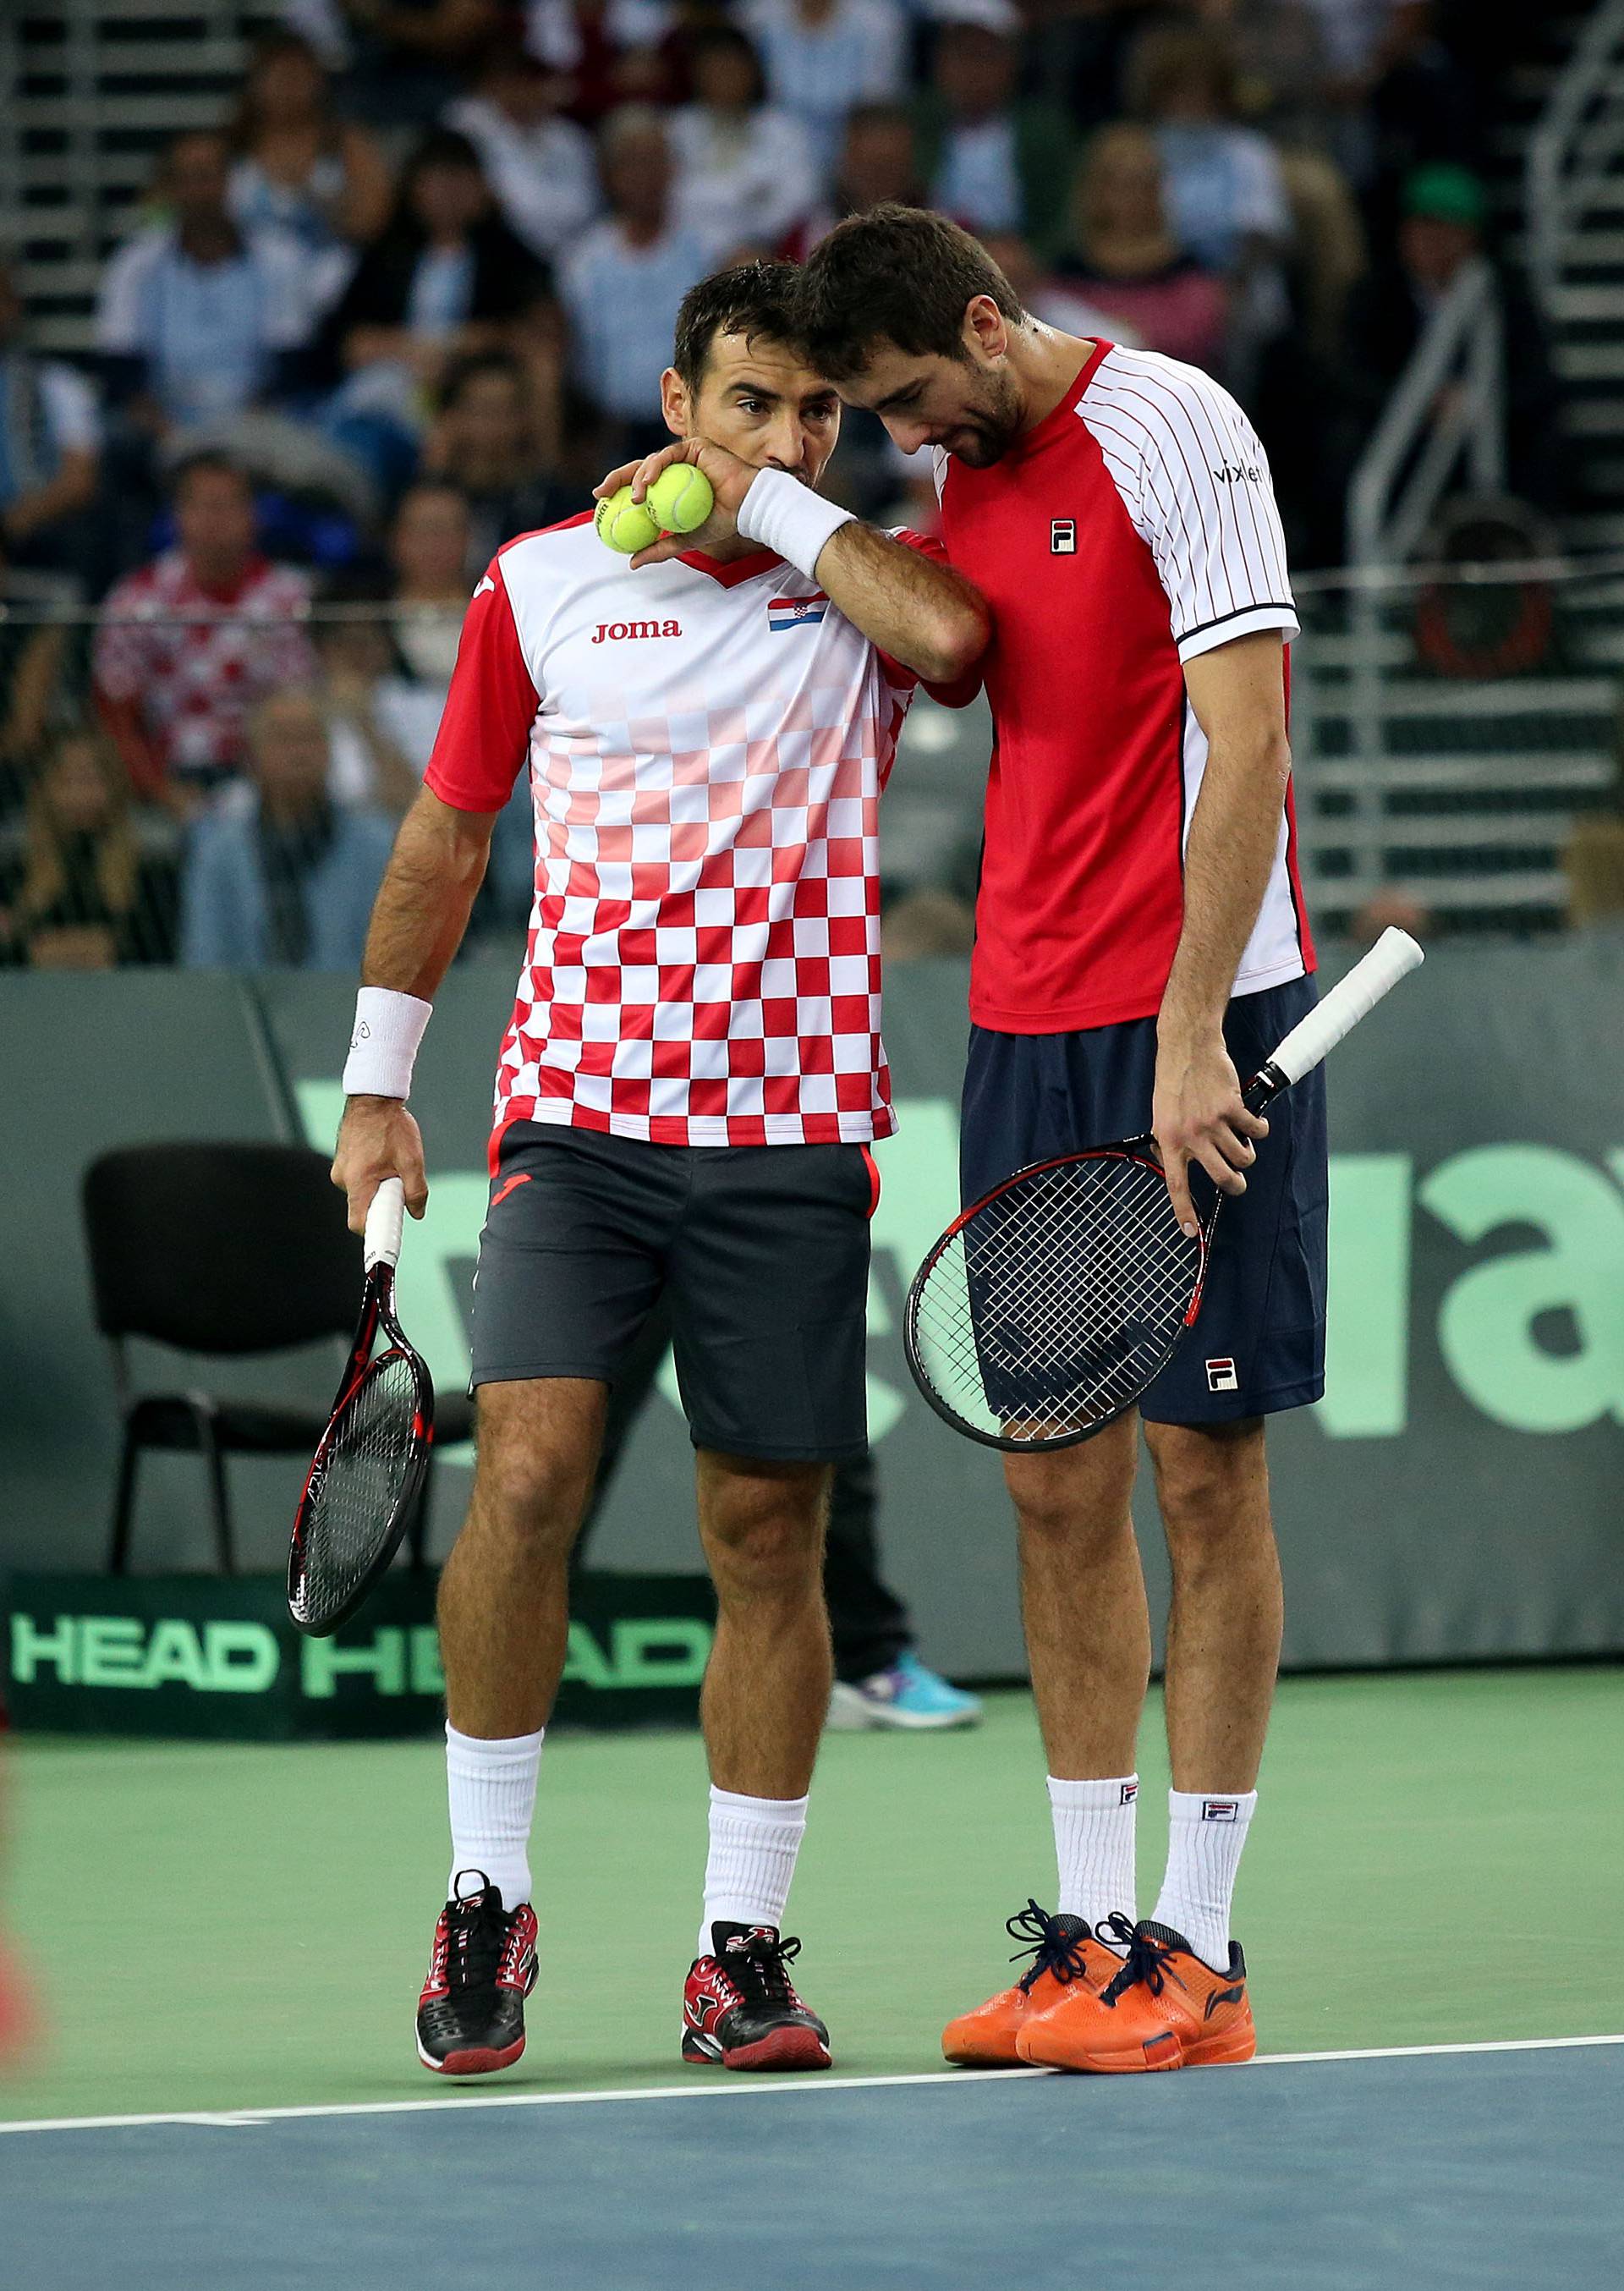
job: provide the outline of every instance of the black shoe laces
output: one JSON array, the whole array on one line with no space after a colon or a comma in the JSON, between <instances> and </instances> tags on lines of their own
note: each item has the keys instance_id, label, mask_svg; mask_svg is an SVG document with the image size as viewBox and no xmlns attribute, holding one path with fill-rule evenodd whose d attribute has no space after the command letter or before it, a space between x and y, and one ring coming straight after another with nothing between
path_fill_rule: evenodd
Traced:
<instances>
[{"instance_id":1,"label":"black shoe laces","mask_svg":"<svg viewBox=\"0 0 1624 2291\"><path fill-rule=\"evenodd\" d=\"M1100 1937L1125 1946L1126 1954L1122 1966L1101 1994L1101 2002L1111 2006L1137 1984L1142 1982L1153 1996L1160 1996L1169 1980L1187 1991L1187 1986L1168 1961L1174 1953L1170 1946L1133 1925L1122 1912L1113 1912L1098 1927Z\"/></svg>"},{"instance_id":2,"label":"black shoe laces","mask_svg":"<svg viewBox=\"0 0 1624 2291\"><path fill-rule=\"evenodd\" d=\"M510 1917L498 1905L498 1897L487 1889L456 1900L447 1905L446 1981L452 1993L494 1987L509 1939Z\"/></svg>"},{"instance_id":3,"label":"black shoe laces","mask_svg":"<svg viewBox=\"0 0 1624 2291\"><path fill-rule=\"evenodd\" d=\"M1028 1994L1043 1973L1051 1973L1064 1985L1086 1977L1087 1965L1081 1945L1089 1930L1086 1925L1069 1933L1062 1930L1057 1918L1043 1911L1034 1900L1031 1898L1025 1910L1005 1921L1010 1937L1027 1945L1012 1953L1012 1964L1027 1955L1034 1960L1019 1977L1017 1986Z\"/></svg>"},{"instance_id":4,"label":"black shoe laces","mask_svg":"<svg viewBox=\"0 0 1624 2291\"><path fill-rule=\"evenodd\" d=\"M777 1937L764 1933L755 1933L728 1940L720 1963L749 2006L797 2006L799 2001L786 1967L798 1957L802 1946L799 1936Z\"/></svg>"}]
</instances>

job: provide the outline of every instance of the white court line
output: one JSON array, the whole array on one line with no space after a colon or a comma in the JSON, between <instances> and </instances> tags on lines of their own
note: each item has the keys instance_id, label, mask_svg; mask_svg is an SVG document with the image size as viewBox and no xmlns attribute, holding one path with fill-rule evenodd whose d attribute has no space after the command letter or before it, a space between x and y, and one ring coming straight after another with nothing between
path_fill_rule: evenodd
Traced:
<instances>
[{"instance_id":1,"label":"white court line","mask_svg":"<svg viewBox=\"0 0 1624 2291\"><path fill-rule=\"evenodd\" d=\"M245 2129L276 2120L679 2099L686 2100L795 2091L821 2091L1013 2080L1062 2073L1045 2067L999 2070L950 2070L872 2076L807 2075L710 2081L672 2086L540 2093L458 2091L440 2097L388 2102L314 2104L227 2111L173 2112L0 2122L0 2134L128 2128L174 2125ZM1624 2046L1624 2033L1264 2054L1247 2065L1255 2070L1276 2066Z\"/></svg>"}]
</instances>

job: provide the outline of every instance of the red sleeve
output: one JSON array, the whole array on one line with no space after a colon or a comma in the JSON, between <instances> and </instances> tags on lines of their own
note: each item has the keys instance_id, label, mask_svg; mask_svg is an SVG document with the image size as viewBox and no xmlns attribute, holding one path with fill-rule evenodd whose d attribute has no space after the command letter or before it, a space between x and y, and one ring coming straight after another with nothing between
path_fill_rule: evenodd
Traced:
<instances>
[{"instance_id":1,"label":"red sleeve","mask_svg":"<svg viewBox=\"0 0 1624 2291\"><path fill-rule=\"evenodd\" d=\"M445 802L458 809L481 813L499 810L506 804L527 754L539 698L525 659L499 560L494 559L477 588L466 613L449 692L425 776L425 784Z\"/></svg>"},{"instance_id":2,"label":"red sleeve","mask_svg":"<svg viewBox=\"0 0 1624 2291\"><path fill-rule=\"evenodd\" d=\"M938 703L956 710L969 705L982 689L982 673L979 664L953 683L939 685L926 683L921 687ZM939 538L904 528L894 531L890 536L935 563L950 563L947 551ZM882 651L879 655L888 680L899 690L909 691L921 684L916 673Z\"/></svg>"}]
</instances>

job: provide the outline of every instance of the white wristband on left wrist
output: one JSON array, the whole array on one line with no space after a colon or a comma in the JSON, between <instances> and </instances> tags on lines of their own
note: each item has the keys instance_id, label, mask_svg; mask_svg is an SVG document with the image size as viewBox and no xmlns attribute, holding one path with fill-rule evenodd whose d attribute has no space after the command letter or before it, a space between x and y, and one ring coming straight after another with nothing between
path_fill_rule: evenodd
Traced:
<instances>
[{"instance_id":1,"label":"white wristband on left wrist","mask_svg":"<svg viewBox=\"0 0 1624 2291\"><path fill-rule=\"evenodd\" d=\"M816 561L832 536L854 513L823 499L787 471L762 470L754 477L737 511L736 522L741 535L770 549L808 578L815 578Z\"/></svg>"}]
</instances>

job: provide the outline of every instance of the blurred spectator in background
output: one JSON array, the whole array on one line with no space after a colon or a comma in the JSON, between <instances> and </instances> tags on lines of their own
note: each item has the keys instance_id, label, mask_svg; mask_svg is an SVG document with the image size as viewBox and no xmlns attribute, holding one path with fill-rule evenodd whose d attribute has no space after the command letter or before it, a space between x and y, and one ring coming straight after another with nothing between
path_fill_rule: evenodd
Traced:
<instances>
[{"instance_id":1,"label":"blurred spectator in background","mask_svg":"<svg viewBox=\"0 0 1624 2291\"><path fill-rule=\"evenodd\" d=\"M169 428L213 421L287 394L301 382L314 316L308 260L297 242L278 230L241 228L228 207L229 152L220 134L187 133L169 144L154 186L169 218L141 229L112 258L104 274L95 327L109 398L145 435L160 438Z\"/></svg>"},{"instance_id":2,"label":"blurred spectator in background","mask_svg":"<svg viewBox=\"0 0 1624 2291\"><path fill-rule=\"evenodd\" d=\"M173 479L175 545L117 583L108 597L93 651L96 700L138 794L186 812L241 770L245 715L261 696L286 685L310 682L316 663L300 620L309 605L309 585L301 572L269 562L256 549L254 503L247 478L235 464L219 454L199 454L180 467Z\"/></svg>"},{"instance_id":3,"label":"blurred spectator in background","mask_svg":"<svg viewBox=\"0 0 1624 2291\"><path fill-rule=\"evenodd\" d=\"M444 115L444 125L465 136L475 149L503 219L534 254L551 262L591 221L602 206L593 145L584 128L560 115L569 83L514 40L494 44L479 70L474 91L450 103Z\"/></svg>"},{"instance_id":4,"label":"blurred spectator in background","mask_svg":"<svg viewBox=\"0 0 1624 2291\"><path fill-rule=\"evenodd\" d=\"M575 119L593 127L611 111L630 101L664 101L675 92L662 46L671 28L675 10L662 0L527 0L524 12L526 45L551 69L567 77L571 89L569 109Z\"/></svg>"},{"instance_id":5,"label":"blurred spectator in background","mask_svg":"<svg viewBox=\"0 0 1624 2291\"><path fill-rule=\"evenodd\" d=\"M776 251L786 259L798 261L845 215L888 200L916 206L929 204L921 172L913 114L907 105L888 101L857 105L848 117L839 160L828 191L802 222L787 233Z\"/></svg>"},{"instance_id":6,"label":"blurred spectator in background","mask_svg":"<svg viewBox=\"0 0 1624 2291\"><path fill-rule=\"evenodd\" d=\"M376 578L358 575L337 578L323 593L321 615L313 625L321 675L320 692L329 731L329 792L335 802L350 807L373 808L398 816L405 811L419 790L433 733L424 746L416 691L404 673L395 647L390 606Z\"/></svg>"},{"instance_id":7,"label":"blurred spectator in background","mask_svg":"<svg viewBox=\"0 0 1624 2291\"><path fill-rule=\"evenodd\" d=\"M1142 126L1124 122L1096 131L1078 169L1073 194L1071 248L1057 272L1113 319L1126 320L1145 347L1216 373L1224 369L1228 303L1225 284L1184 253L1170 227L1164 205L1162 161L1156 139Z\"/></svg>"},{"instance_id":8,"label":"blurred spectator in background","mask_svg":"<svg viewBox=\"0 0 1624 2291\"><path fill-rule=\"evenodd\" d=\"M36 357L27 346L24 312L10 265L0 258L0 573L7 564L63 572L84 570L89 543L84 514L96 494L101 439L100 418L93 391L80 374L60 361Z\"/></svg>"},{"instance_id":9,"label":"blurred spectator in background","mask_svg":"<svg viewBox=\"0 0 1624 2291\"><path fill-rule=\"evenodd\" d=\"M810 131L820 167L832 168L840 148L847 117L857 104L904 96L908 84L906 20L896 0L746 0L739 17L761 55L771 101L800 117Z\"/></svg>"},{"instance_id":10,"label":"blurred spectator in background","mask_svg":"<svg viewBox=\"0 0 1624 2291\"><path fill-rule=\"evenodd\" d=\"M887 905L882 915L882 955L887 965L919 960L969 955L975 941L975 916L972 905L946 889L925 889L906 894Z\"/></svg>"},{"instance_id":11,"label":"blurred spectator in background","mask_svg":"<svg viewBox=\"0 0 1624 2291\"><path fill-rule=\"evenodd\" d=\"M186 862L182 887L181 960L188 967L244 969L273 966L351 972L360 962L372 904L392 844L393 824L380 816L334 806L327 789L331 763L328 728L318 700L308 690L293 687L260 700L248 722L253 793L247 804L220 808L197 824Z\"/></svg>"},{"instance_id":12,"label":"blurred spectator in background","mask_svg":"<svg viewBox=\"0 0 1624 2291\"><path fill-rule=\"evenodd\" d=\"M446 479L459 488L466 505L470 537L466 573L476 579L498 548L516 535L550 526L589 505L584 489L568 485L557 473L558 408L537 404L532 369L503 350L474 353L452 368L442 387L438 414L424 446L421 472Z\"/></svg>"},{"instance_id":13,"label":"blurred spectator in background","mask_svg":"<svg viewBox=\"0 0 1624 2291\"><path fill-rule=\"evenodd\" d=\"M470 521L467 501L455 485L444 478L422 478L414 482L401 498L390 530L389 551L392 575L390 592L397 649L410 676L419 684L436 692L442 705L454 664L462 619L474 583L470 569Z\"/></svg>"},{"instance_id":14,"label":"blurred spectator in background","mask_svg":"<svg viewBox=\"0 0 1624 2291\"><path fill-rule=\"evenodd\" d=\"M248 232L272 228L288 236L305 251L314 308L326 310L342 292L355 261L354 248L374 238L388 219L393 197L392 179L378 143L367 131L338 113L323 65L306 39L285 30L262 37L252 56L228 135L233 159L229 178L229 205L240 228Z\"/></svg>"},{"instance_id":15,"label":"blurred spectator in background","mask_svg":"<svg viewBox=\"0 0 1624 2291\"><path fill-rule=\"evenodd\" d=\"M1184 251L1206 269L1232 280L1230 382L1244 393L1262 345L1283 330L1289 317L1282 263L1292 239L1292 221L1278 154L1266 137L1239 125L1234 51L1219 29L1198 22L1147 29L1133 51L1130 69L1130 109L1153 130L1163 165L1165 205L1171 230Z\"/></svg>"},{"instance_id":16,"label":"blurred spectator in background","mask_svg":"<svg viewBox=\"0 0 1624 2291\"><path fill-rule=\"evenodd\" d=\"M660 410L660 378L669 361L677 311L684 293L711 267L705 245L676 221L672 209L672 166L664 122L657 110L639 105L612 113L599 130L599 162L610 213L587 232L560 268L559 288L571 328L575 378L583 395L608 418L601 458L612 462L668 439Z\"/></svg>"},{"instance_id":17,"label":"blurred spectator in background","mask_svg":"<svg viewBox=\"0 0 1624 2291\"><path fill-rule=\"evenodd\" d=\"M820 173L811 138L799 117L767 103L765 81L757 51L743 32L725 25L698 34L690 49L693 100L676 112L670 121L670 144L676 173L674 209L679 226L703 245L713 263L728 260L746 245L769 252L811 213L819 196Z\"/></svg>"},{"instance_id":18,"label":"blurred spectator in background","mask_svg":"<svg viewBox=\"0 0 1624 2291\"><path fill-rule=\"evenodd\" d=\"M283 19L307 36L332 65L349 64L346 90L362 115L385 127L427 126L438 113L459 77L474 68L482 52L512 12L505 0L281 0Z\"/></svg>"},{"instance_id":19,"label":"blurred spectator in background","mask_svg":"<svg viewBox=\"0 0 1624 2291\"><path fill-rule=\"evenodd\" d=\"M1017 231L1043 256L1053 253L1065 234L1065 194L1075 160L1076 137L1065 115L1044 100L1019 95L1018 15L1009 8L1009 30L971 20L945 22L937 36L931 87L919 100L920 147L923 171L931 187L930 203L976 234Z\"/></svg>"},{"instance_id":20,"label":"blurred spectator in background","mask_svg":"<svg viewBox=\"0 0 1624 2291\"><path fill-rule=\"evenodd\" d=\"M1138 329L1123 313L1106 309L1063 269L1046 269L1027 242L1012 234L985 233L981 242L1005 275L1025 309L1045 323L1087 339L1105 339L1130 348L1146 347Z\"/></svg>"},{"instance_id":21,"label":"blurred spectator in background","mask_svg":"<svg viewBox=\"0 0 1624 2291\"><path fill-rule=\"evenodd\" d=\"M1486 255L1487 192L1481 180L1466 168L1442 162L1412 173L1401 192L1402 216L1394 253L1356 286L1348 301L1342 385L1355 425L1363 435L1378 421L1432 318L1469 264ZM1513 489L1548 510L1564 506L1569 482L1561 413L1562 398L1538 309L1518 279L1499 262L1494 264L1500 306L1507 473Z\"/></svg>"},{"instance_id":22,"label":"blurred spectator in background","mask_svg":"<svg viewBox=\"0 0 1624 2291\"><path fill-rule=\"evenodd\" d=\"M328 373L345 375L324 417L332 435L358 457L390 492L410 473L431 393L454 358L478 348L504 345L522 353L532 335L544 334L553 310L548 272L499 216L475 150L465 136L441 127L423 136L406 165L393 215L382 234L365 253L324 331L321 351Z\"/></svg>"},{"instance_id":23,"label":"blurred spectator in background","mask_svg":"<svg viewBox=\"0 0 1624 2291\"><path fill-rule=\"evenodd\" d=\"M102 969L133 963L173 961L178 874L172 855L143 846L132 810L128 781L117 752L101 734L82 728L60 735L46 757L28 800L24 831L14 850L0 849L0 961L39 968Z\"/></svg>"}]
</instances>

